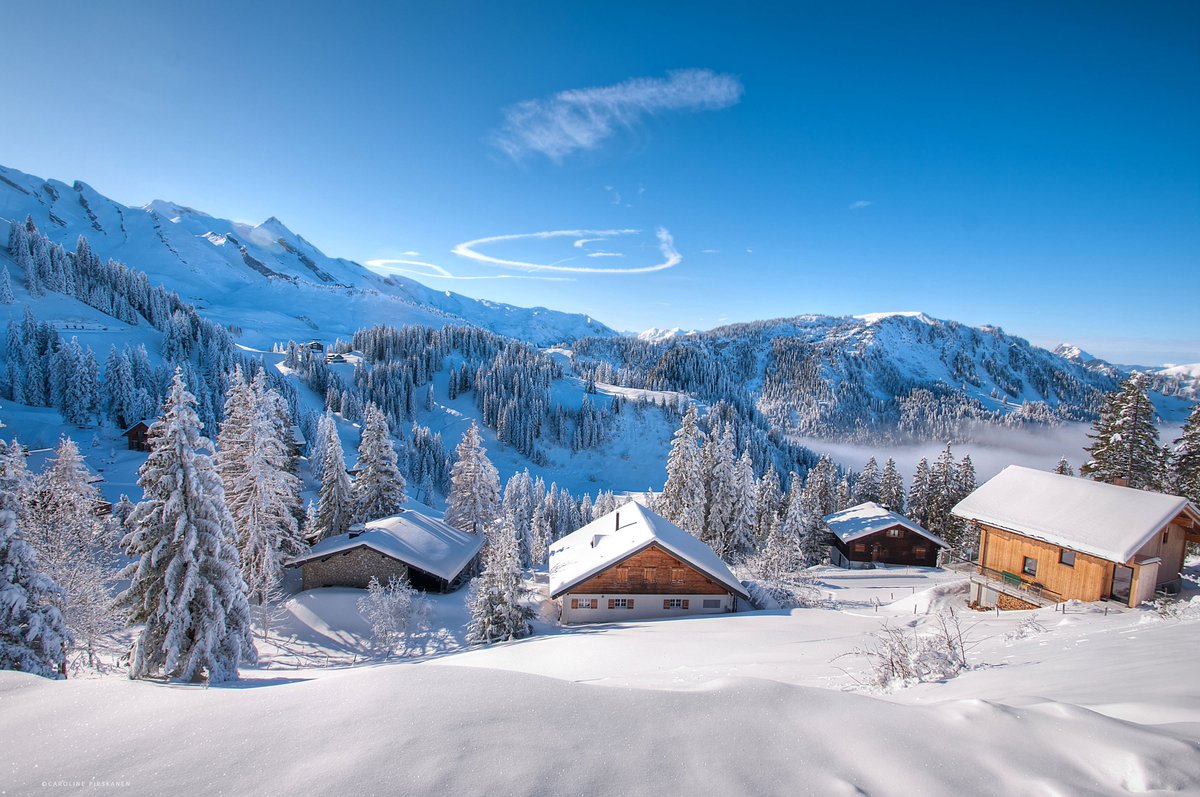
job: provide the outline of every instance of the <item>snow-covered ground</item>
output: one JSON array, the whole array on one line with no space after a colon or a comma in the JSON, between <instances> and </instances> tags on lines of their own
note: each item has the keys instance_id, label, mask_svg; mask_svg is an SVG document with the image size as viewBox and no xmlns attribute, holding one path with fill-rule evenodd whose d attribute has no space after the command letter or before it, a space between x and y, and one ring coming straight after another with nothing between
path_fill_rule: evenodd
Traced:
<instances>
[{"instance_id":1,"label":"snow-covered ground","mask_svg":"<svg viewBox=\"0 0 1200 797\"><path fill-rule=\"evenodd\" d=\"M961 573L898 569L852 572L829 569L817 573L827 607L566 628L541 620L535 637L486 649L462 650L463 593L434 597L434 630L424 656L383 661L371 655L368 629L354 607L359 590L323 589L291 598L260 667L244 671L243 683L222 688L130 682L118 677L53 682L17 673L0 672L0 792L69 793L116 788L128 793L383 794L561 794L1074 795L1146 793L1200 794L1200 695L1194 686L1200 647L1200 604L1178 617L1092 605L999 614L964 614L973 668L954 679L876 695L858 688L865 662L854 654L883 623L923 631L947 608L962 601Z\"/></svg>"}]
</instances>

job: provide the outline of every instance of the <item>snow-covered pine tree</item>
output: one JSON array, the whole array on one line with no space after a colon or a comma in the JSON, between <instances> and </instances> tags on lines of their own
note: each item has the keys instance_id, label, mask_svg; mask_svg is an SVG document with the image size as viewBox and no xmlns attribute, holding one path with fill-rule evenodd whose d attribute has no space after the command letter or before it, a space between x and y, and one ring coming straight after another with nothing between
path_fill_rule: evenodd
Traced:
<instances>
[{"instance_id":1,"label":"snow-covered pine tree","mask_svg":"<svg viewBox=\"0 0 1200 797\"><path fill-rule=\"evenodd\" d=\"M488 530L488 543L485 550L483 572L473 581L467 599L470 618L467 630L468 644L487 644L529 636L532 631L530 623L532 612L522 601L524 594L516 530L502 517Z\"/></svg>"},{"instance_id":2,"label":"snow-covered pine tree","mask_svg":"<svg viewBox=\"0 0 1200 797\"><path fill-rule=\"evenodd\" d=\"M706 520L701 537L720 557L725 558L732 552L734 535L733 516L736 509L737 491L735 468L735 445L731 428L727 425L720 434L714 429L708 440L707 448L709 449L707 479L707 509Z\"/></svg>"},{"instance_id":3,"label":"snow-covered pine tree","mask_svg":"<svg viewBox=\"0 0 1200 797\"><path fill-rule=\"evenodd\" d=\"M89 481L89 473L74 442L64 435L49 466L33 483L23 517L27 540L35 548L40 569L63 590L57 605L75 640L82 647L88 666L97 666L96 644L104 635L121 627L110 591L117 577L116 557L105 524L94 514L101 495Z\"/></svg>"},{"instance_id":4,"label":"snow-covered pine tree","mask_svg":"<svg viewBox=\"0 0 1200 797\"><path fill-rule=\"evenodd\" d=\"M501 513L501 499L498 472L489 459L483 445L478 425L473 420L456 449L456 460L451 471L451 486L444 518L446 523L461 530L482 535L494 524Z\"/></svg>"},{"instance_id":5,"label":"snow-covered pine tree","mask_svg":"<svg viewBox=\"0 0 1200 797\"><path fill-rule=\"evenodd\" d=\"M852 500L855 505L867 502L874 502L879 503L881 499L881 479L876 459L872 456L854 480Z\"/></svg>"},{"instance_id":6,"label":"snow-covered pine tree","mask_svg":"<svg viewBox=\"0 0 1200 797\"><path fill-rule=\"evenodd\" d=\"M263 634L267 632L268 613L266 606L282 578L284 562L305 550L297 517L300 513L299 480L291 473L289 452L277 418L278 398L266 384L265 372L259 369L249 386L236 371L225 402L226 417L221 427L217 459L218 470L225 485L226 502L233 520L242 573L251 602L263 607Z\"/></svg>"},{"instance_id":7,"label":"snow-covered pine tree","mask_svg":"<svg viewBox=\"0 0 1200 797\"><path fill-rule=\"evenodd\" d=\"M205 677L212 683L237 679L239 665L256 661L246 589L235 544L233 522L225 503L223 484L208 454L213 444L200 434L200 421L195 411L195 397L187 391L181 370L176 368L162 416L150 427L150 454L138 473L144 497L128 520L129 531L123 543L129 555L137 558L121 575L130 579L130 586L118 599L129 612L129 623L144 623L130 658L130 678L145 678L160 675L185 681Z\"/></svg>"},{"instance_id":8,"label":"snow-covered pine tree","mask_svg":"<svg viewBox=\"0 0 1200 797\"><path fill-rule=\"evenodd\" d=\"M730 523L730 542L729 555L735 560L742 560L751 555L757 547L756 526L758 515L757 498L752 459L748 450L744 449L735 466L734 481L734 500Z\"/></svg>"},{"instance_id":9,"label":"snow-covered pine tree","mask_svg":"<svg viewBox=\"0 0 1200 797\"><path fill-rule=\"evenodd\" d=\"M1200 505L1200 403L1196 403L1181 431L1181 436L1175 441L1175 449L1173 453L1172 468L1174 485L1179 494Z\"/></svg>"},{"instance_id":10,"label":"snow-covered pine tree","mask_svg":"<svg viewBox=\"0 0 1200 797\"><path fill-rule=\"evenodd\" d=\"M1061 475L1075 476L1075 470L1065 456L1062 456L1054 468L1054 473Z\"/></svg>"},{"instance_id":11,"label":"snow-covered pine tree","mask_svg":"<svg viewBox=\"0 0 1200 797\"><path fill-rule=\"evenodd\" d=\"M9 445L0 438L0 669L23 671L47 677L57 677L65 673L65 651L74 642L57 606L65 597L65 592L39 569L35 552L20 532L17 517L25 515L25 505L31 481L22 449L15 440Z\"/></svg>"},{"instance_id":12,"label":"snow-covered pine tree","mask_svg":"<svg viewBox=\"0 0 1200 797\"><path fill-rule=\"evenodd\" d=\"M328 422L324 424L326 436L322 448L324 456L314 532L311 536L314 542L345 533L353 522L354 512L353 489L346 470L344 454L336 424L328 414Z\"/></svg>"},{"instance_id":13,"label":"snow-covered pine tree","mask_svg":"<svg viewBox=\"0 0 1200 797\"><path fill-rule=\"evenodd\" d=\"M699 431L695 405L689 404L683 416L680 428L675 432L667 462L667 479L662 492L657 498L655 511L679 527L696 536L703 535L707 511L704 473L702 467L701 450L704 440L703 432Z\"/></svg>"},{"instance_id":14,"label":"snow-covered pine tree","mask_svg":"<svg viewBox=\"0 0 1200 797\"><path fill-rule=\"evenodd\" d=\"M768 536L775 521L779 518L783 503L783 498L779 477L773 463L769 463L766 471L757 483L755 501L757 508L757 514L755 526L755 535L760 548L766 545Z\"/></svg>"},{"instance_id":15,"label":"snow-covered pine tree","mask_svg":"<svg viewBox=\"0 0 1200 797\"><path fill-rule=\"evenodd\" d=\"M905 510L905 495L903 481L894 459L889 458L885 464L880 480L879 497L879 503L893 511L903 514Z\"/></svg>"},{"instance_id":16,"label":"snow-covered pine tree","mask_svg":"<svg viewBox=\"0 0 1200 797\"><path fill-rule=\"evenodd\" d=\"M43 573L39 571L34 550L23 538L18 530L16 513L9 508L0 508L0 669L21 671L51 678L64 674L65 651L73 640L57 605L65 596L65 592Z\"/></svg>"},{"instance_id":17,"label":"snow-covered pine tree","mask_svg":"<svg viewBox=\"0 0 1200 797\"><path fill-rule=\"evenodd\" d=\"M354 485L355 517L357 522L364 522L396 514L408 499L406 492L406 482L397 465L397 454L393 446L388 423L383 413L374 403L367 405L364 426L358 451L358 473Z\"/></svg>"},{"instance_id":18,"label":"snow-covered pine tree","mask_svg":"<svg viewBox=\"0 0 1200 797\"><path fill-rule=\"evenodd\" d=\"M1161 454L1155 410L1146 393L1144 374L1132 373L1117 391L1107 395L1099 415L1088 437L1096 442L1085 448L1090 458L1080 469L1080 474L1098 481L1121 483L1136 489L1157 490L1162 486Z\"/></svg>"},{"instance_id":19,"label":"snow-covered pine tree","mask_svg":"<svg viewBox=\"0 0 1200 797\"><path fill-rule=\"evenodd\" d=\"M948 442L946 447L931 467L929 473L925 528L944 539L956 553L961 553L961 523L950 515L950 511L958 499L958 476L951 446Z\"/></svg>"},{"instance_id":20,"label":"snow-covered pine tree","mask_svg":"<svg viewBox=\"0 0 1200 797\"><path fill-rule=\"evenodd\" d=\"M12 291L10 273L6 264L0 271L0 304L13 304L15 299Z\"/></svg>"},{"instance_id":21,"label":"snow-covered pine tree","mask_svg":"<svg viewBox=\"0 0 1200 797\"><path fill-rule=\"evenodd\" d=\"M930 467L927 459L922 457L917 465L910 488L907 500L907 516L928 529L931 485L930 480Z\"/></svg>"}]
</instances>

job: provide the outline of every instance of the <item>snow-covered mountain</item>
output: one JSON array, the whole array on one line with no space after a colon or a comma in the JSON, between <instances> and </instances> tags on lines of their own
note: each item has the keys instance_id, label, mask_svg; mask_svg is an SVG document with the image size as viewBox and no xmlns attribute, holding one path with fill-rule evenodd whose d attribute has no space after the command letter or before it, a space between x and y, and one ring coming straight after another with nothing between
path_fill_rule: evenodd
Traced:
<instances>
[{"instance_id":1,"label":"snow-covered mountain","mask_svg":"<svg viewBox=\"0 0 1200 797\"><path fill-rule=\"evenodd\" d=\"M72 251L81 233L99 256L124 262L177 293L213 320L241 328L244 343L259 347L281 339L348 337L356 329L376 323L469 324L538 344L551 344L587 335L608 336L617 334L603 324L587 316L472 299L449 291L438 291L401 276L381 276L352 261L329 257L273 216L256 227L220 218L179 204L158 200L139 208L119 204L79 181L69 185L0 166L0 218L19 221L31 216L43 234Z\"/></svg>"},{"instance_id":2,"label":"snow-covered mountain","mask_svg":"<svg viewBox=\"0 0 1200 797\"><path fill-rule=\"evenodd\" d=\"M661 390L680 390L710 401L723 399L742 407L753 406L781 430L812 437L867 439L911 436L930 439L968 436L975 424L1018 426L1091 419L1104 393L1115 388L1125 371L1079 352L1050 352L990 325L978 328L913 312L838 317L811 315L726 326L698 334L655 339L589 339L575 343L576 362L583 369L595 368L596 380ZM1157 403L1165 418L1178 419L1188 404L1164 376Z\"/></svg>"}]
</instances>

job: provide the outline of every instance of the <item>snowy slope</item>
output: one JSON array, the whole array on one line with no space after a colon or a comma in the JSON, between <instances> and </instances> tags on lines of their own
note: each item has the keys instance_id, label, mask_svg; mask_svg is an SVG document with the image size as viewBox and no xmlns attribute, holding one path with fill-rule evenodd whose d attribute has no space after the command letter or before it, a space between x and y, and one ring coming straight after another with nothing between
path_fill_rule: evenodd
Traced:
<instances>
[{"instance_id":1,"label":"snowy slope","mask_svg":"<svg viewBox=\"0 0 1200 797\"><path fill-rule=\"evenodd\" d=\"M329 257L274 217L254 226L219 218L179 204L157 200L137 209L119 204L79 181L72 184L42 179L0 165L0 219L23 220L28 214L46 236L72 250L81 233L101 257L116 259L148 274L152 282L176 291L213 320L243 328L243 343L263 347L278 339L347 336L358 328L376 323L473 324L501 334L541 344L572 340L583 335L615 335L608 327L586 316L477 300L446 291L436 291L403 276L383 277L349 260Z\"/></svg>"}]
</instances>

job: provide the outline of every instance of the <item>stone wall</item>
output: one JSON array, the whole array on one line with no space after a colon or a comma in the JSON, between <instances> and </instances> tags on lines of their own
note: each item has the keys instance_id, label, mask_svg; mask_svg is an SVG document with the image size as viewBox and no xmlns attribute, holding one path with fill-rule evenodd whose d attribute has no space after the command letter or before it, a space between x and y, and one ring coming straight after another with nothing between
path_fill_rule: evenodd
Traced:
<instances>
[{"instance_id":1,"label":"stone wall","mask_svg":"<svg viewBox=\"0 0 1200 797\"><path fill-rule=\"evenodd\" d=\"M335 553L324 559L306 562L302 566L302 588L305 590L328 586L366 588L373 576L386 586L392 576L408 575L408 567L403 563L383 555L364 545L342 552Z\"/></svg>"}]
</instances>

